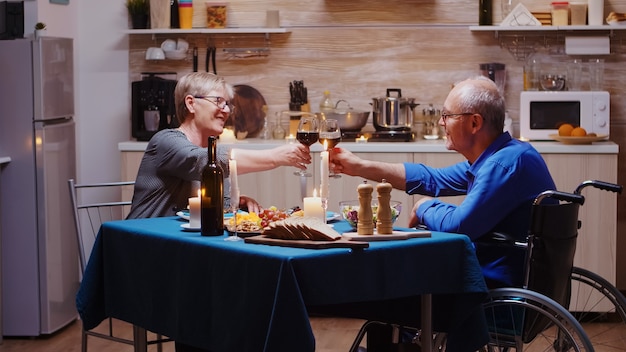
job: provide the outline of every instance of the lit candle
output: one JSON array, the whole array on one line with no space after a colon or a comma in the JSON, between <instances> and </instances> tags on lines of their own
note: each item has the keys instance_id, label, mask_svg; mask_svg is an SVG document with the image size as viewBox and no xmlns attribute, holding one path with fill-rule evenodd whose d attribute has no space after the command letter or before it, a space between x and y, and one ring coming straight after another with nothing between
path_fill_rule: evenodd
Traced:
<instances>
[{"instance_id":1,"label":"lit candle","mask_svg":"<svg viewBox=\"0 0 626 352\"><path fill-rule=\"evenodd\" d=\"M286 141L290 144L291 144L295 143L296 139L296 137L292 134L290 134L290 135L286 137Z\"/></svg>"},{"instance_id":2,"label":"lit candle","mask_svg":"<svg viewBox=\"0 0 626 352\"><path fill-rule=\"evenodd\" d=\"M321 198L317 196L316 190L314 190L313 197L305 197L303 201L304 215L306 217L313 217L321 219L323 222L325 219L325 214L324 210L322 206L322 202Z\"/></svg>"},{"instance_id":3,"label":"lit candle","mask_svg":"<svg viewBox=\"0 0 626 352\"><path fill-rule=\"evenodd\" d=\"M236 138L233 130L232 130L228 128L224 128L222 133L220 134L219 138L219 142L224 143L234 143L236 142Z\"/></svg>"},{"instance_id":4,"label":"lit candle","mask_svg":"<svg viewBox=\"0 0 626 352\"><path fill-rule=\"evenodd\" d=\"M361 136L354 141L357 143L365 143L367 142L367 138L364 137L366 136L361 135L363 136Z\"/></svg>"},{"instance_id":5,"label":"lit candle","mask_svg":"<svg viewBox=\"0 0 626 352\"><path fill-rule=\"evenodd\" d=\"M190 228L200 228L201 224L201 207L200 190L198 190L198 197L193 197L188 199L189 205L190 218L189 223Z\"/></svg>"},{"instance_id":6,"label":"lit candle","mask_svg":"<svg viewBox=\"0 0 626 352\"><path fill-rule=\"evenodd\" d=\"M235 154L234 150L231 150L231 157L229 161L230 179L230 205L232 210L235 211L239 206L239 201L240 193L238 185L237 164L235 158Z\"/></svg>"},{"instance_id":7,"label":"lit candle","mask_svg":"<svg viewBox=\"0 0 626 352\"><path fill-rule=\"evenodd\" d=\"M320 194L321 198L328 199L329 195L329 153L327 149L327 143L328 142L324 141L324 149L321 153L321 164L320 173L321 179Z\"/></svg>"}]
</instances>

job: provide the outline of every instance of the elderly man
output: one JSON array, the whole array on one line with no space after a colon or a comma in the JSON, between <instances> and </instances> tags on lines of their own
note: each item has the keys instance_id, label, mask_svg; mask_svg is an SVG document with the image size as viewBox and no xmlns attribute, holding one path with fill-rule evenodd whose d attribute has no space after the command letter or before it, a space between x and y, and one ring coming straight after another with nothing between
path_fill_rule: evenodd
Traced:
<instances>
[{"instance_id":1,"label":"elderly man","mask_svg":"<svg viewBox=\"0 0 626 352\"><path fill-rule=\"evenodd\" d=\"M459 82L451 91L445 101L439 123L444 128L446 136L446 148L461 153L468 160L445 168L434 168L423 164L403 163L393 164L364 160L341 148L337 148L332 154L332 163L335 171L380 182L384 178L397 189L413 194L425 195L414 206L410 215L409 226L423 225L432 230L466 234L474 241L485 279L489 287L521 285L523 277L523 253L491 245L488 240L492 232L504 233L516 240L524 241L529 228L531 204L534 198L543 191L556 188L542 156L529 144L512 138L508 132L503 132L505 113L505 102L494 82L484 77L478 77ZM464 201L459 206L444 202L438 197L465 195Z\"/></svg>"}]
</instances>

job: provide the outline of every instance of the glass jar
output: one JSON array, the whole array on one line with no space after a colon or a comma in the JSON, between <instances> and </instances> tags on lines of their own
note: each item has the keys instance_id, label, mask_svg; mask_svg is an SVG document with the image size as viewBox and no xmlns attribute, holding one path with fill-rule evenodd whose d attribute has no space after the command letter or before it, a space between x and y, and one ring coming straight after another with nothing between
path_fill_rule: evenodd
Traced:
<instances>
[{"instance_id":1,"label":"glass jar","mask_svg":"<svg viewBox=\"0 0 626 352\"><path fill-rule=\"evenodd\" d=\"M569 2L551 2L552 26L567 26L569 23Z\"/></svg>"}]
</instances>

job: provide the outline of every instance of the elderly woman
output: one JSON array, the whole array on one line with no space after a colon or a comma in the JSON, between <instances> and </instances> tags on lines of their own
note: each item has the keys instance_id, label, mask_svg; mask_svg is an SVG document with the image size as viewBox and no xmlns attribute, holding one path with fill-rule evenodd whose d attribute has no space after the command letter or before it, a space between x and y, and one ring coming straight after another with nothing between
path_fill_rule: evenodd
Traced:
<instances>
[{"instance_id":1,"label":"elderly woman","mask_svg":"<svg viewBox=\"0 0 626 352\"><path fill-rule=\"evenodd\" d=\"M208 162L207 142L209 136L217 136L222 133L225 122L235 108L230 102L233 97L233 88L222 77L203 72L194 72L181 77L175 89L176 115L180 124L178 128L159 131L149 142L138 170L131 209L128 218L143 218L175 215L176 211L187 207L188 197L195 196L199 187L202 169ZM269 170L281 166L292 166L304 169L311 161L309 148L301 144L288 144L269 150L256 150L238 149L235 154L238 164L238 174ZM223 170L228 183L229 168L228 159L231 150L218 144L217 153L217 161ZM239 202L241 208L257 212L262 208L253 198L241 196ZM225 194L225 206L230 203L229 194Z\"/></svg>"}]
</instances>

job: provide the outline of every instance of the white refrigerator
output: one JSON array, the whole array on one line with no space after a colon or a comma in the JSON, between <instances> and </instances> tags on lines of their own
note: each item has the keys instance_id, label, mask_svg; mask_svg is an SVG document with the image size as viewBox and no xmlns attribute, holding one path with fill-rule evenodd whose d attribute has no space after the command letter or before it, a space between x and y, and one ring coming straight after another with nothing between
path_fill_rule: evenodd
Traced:
<instances>
[{"instance_id":1,"label":"white refrigerator","mask_svg":"<svg viewBox=\"0 0 626 352\"><path fill-rule=\"evenodd\" d=\"M78 254L67 180L76 177L74 106L73 39L45 37L36 40L20 39L0 41L0 150L12 159L1 172L0 193L2 208L0 219L2 336L36 336L53 333L76 319L75 296L79 283Z\"/></svg>"}]
</instances>

